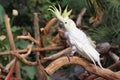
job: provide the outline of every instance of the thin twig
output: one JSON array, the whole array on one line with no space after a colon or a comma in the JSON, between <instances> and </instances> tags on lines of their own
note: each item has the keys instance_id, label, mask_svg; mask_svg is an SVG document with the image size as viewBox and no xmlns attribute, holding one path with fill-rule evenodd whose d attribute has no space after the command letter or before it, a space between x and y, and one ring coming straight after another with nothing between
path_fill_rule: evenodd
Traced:
<instances>
[{"instance_id":1,"label":"thin twig","mask_svg":"<svg viewBox=\"0 0 120 80\"><path fill-rule=\"evenodd\" d=\"M11 66L13 64L15 64L13 63L17 60L13 59L10 63L5 66L7 67L5 67L0 64L0 68L5 72L7 72ZM27 57L31 52L31 51L33 44L33 43L30 45L28 45L28 52L25 54L18 55L21 56L23 58ZM25 58L24 61L25 62L26 62ZM29 64L28 62L27 64ZM14 53L13 52L13 54L14 54ZM15 53L15 55L16 55L16 54ZM20 59L21 59L21 58L20 57Z\"/></svg>"},{"instance_id":2,"label":"thin twig","mask_svg":"<svg viewBox=\"0 0 120 80\"><path fill-rule=\"evenodd\" d=\"M44 28L44 33L45 35L49 33L48 32L53 24L59 20L56 18L54 18L50 20Z\"/></svg>"},{"instance_id":3,"label":"thin twig","mask_svg":"<svg viewBox=\"0 0 120 80\"><path fill-rule=\"evenodd\" d=\"M43 60L43 61L54 60L64 55L69 54L70 54L71 50L70 46L69 48L67 48L59 52L52 55L48 57L44 57Z\"/></svg>"},{"instance_id":4,"label":"thin twig","mask_svg":"<svg viewBox=\"0 0 120 80\"><path fill-rule=\"evenodd\" d=\"M82 22L84 14L85 14L87 9L85 8L83 8L78 17L76 21L76 25L79 27L83 26L82 25Z\"/></svg>"},{"instance_id":5,"label":"thin twig","mask_svg":"<svg viewBox=\"0 0 120 80\"><path fill-rule=\"evenodd\" d=\"M28 35L26 36L17 36L17 39L25 39L29 40L33 42L38 46L40 47L41 46L39 42L40 41L35 40L28 32Z\"/></svg>"},{"instance_id":6,"label":"thin twig","mask_svg":"<svg viewBox=\"0 0 120 80\"><path fill-rule=\"evenodd\" d=\"M17 61L16 59L12 66L8 74L5 79L6 80L10 80L10 78L11 78L13 73L16 66Z\"/></svg>"},{"instance_id":7,"label":"thin twig","mask_svg":"<svg viewBox=\"0 0 120 80\"><path fill-rule=\"evenodd\" d=\"M6 77L7 76L1 75L0 76L0 80L4 80ZM23 80L21 79L20 79L12 77L12 78L9 79L11 80Z\"/></svg>"},{"instance_id":8,"label":"thin twig","mask_svg":"<svg viewBox=\"0 0 120 80\"><path fill-rule=\"evenodd\" d=\"M30 54L32 49L33 43L33 41L31 45L28 45L27 49L28 47L28 52L25 54L21 54L21 56L25 58L26 57Z\"/></svg>"},{"instance_id":9,"label":"thin twig","mask_svg":"<svg viewBox=\"0 0 120 80\"><path fill-rule=\"evenodd\" d=\"M14 64L15 60L14 58L11 62L6 65L5 70L8 71L9 71L10 67Z\"/></svg>"},{"instance_id":10,"label":"thin twig","mask_svg":"<svg viewBox=\"0 0 120 80\"><path fill-rule=\"evenodd\" d=\"M116 54L111 51L108 52L110 53L108 53L111 58L116 62L120 60L120 57L116 55Z\"/></svg>"},{"instance_id":11,"label":"thin twig","mask_svg":"<svg viewBox=\"0 0 120 80\"><path fill-rule=\"evenodd\" d=\"M28 52L25 54L21 54L20 56L24 58L26 58L31 52L33 44L33 41L31 45L28 45L27 49L28 47ZM10 63L6 65L5 70L8 71L11 66L15 61L15 59L13 59Z\"/></svg>"},{"instance_id":12,"label":"thin twig","mask_svg":"<svg viewBox=\"0 0 120 80\"><path fill-rule=\"evenodd\" d=\"M2 64L0 64L0 69L4 72L8 72Z\"/></svg>"},{"instance_id":13,"label":"thin twig","mask_svg":"<svg viewBox=\"0 0 120 80\"><path fill-rule=\"evenodd\" d=\"M11 50L15 50L16 49L15 46L12 33L11 28L9 21L8 15L5 15L4 17L5 27L6 25L7 34L10 46Z\"/></svg>"},{"instance_id":14,"label":"thin twig","mask_svg":"<svg viewBox=\"0 0 120 80\"><path fill-rule=\"evenodd\" d=\"M41 35L41 39L43 42L42 41L43 45L45 42L44 42L49 31L53 24L57 22L59 20L56 18L54 18L50 20L45 27L40 29L40 31L41 31L43 35Z\"/></svg>"},{"instance_id":15,"label":"thin twig","mask_svg":"<svg viewBox=\"0 0 120 80\"><path fill-rule=\"evenodd\" d=\"M31 52L46 51L51 51L64 49L64 46L47 46L49 47L41 48L32 48ZM29 50L28 49L25 49L21 50L17 50L5 52L0 52L0 56L3 55L11 55L13 53L17 53L22 54L20 53L25 53Z\"/></svg>"}]
</instances>

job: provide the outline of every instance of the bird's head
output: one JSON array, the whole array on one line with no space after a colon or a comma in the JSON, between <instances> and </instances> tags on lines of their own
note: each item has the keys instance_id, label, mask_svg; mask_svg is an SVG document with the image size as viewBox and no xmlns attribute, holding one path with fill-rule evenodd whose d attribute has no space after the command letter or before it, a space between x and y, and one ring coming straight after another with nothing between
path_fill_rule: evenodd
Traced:
<instances>
[{"instance_id":1,"label":"bird's head","mask_svg":"<svg viewBox=\"0 0 120 80\"><path fill-rule=\"evenodd\" d=\"M54 6L50 6L49 10L53 12L58 19L60 22L61 20L60 26L66 29L70 28L71 26L75 26L75 25L74 21L69 18L70 13L71 15L72 10L67 11L69 10L66 9L68 8L67 6L63 12L62 14L62 10L59 4L58 5L59 9L58 9L53 5Z\"/></svg>"},{"instance_id":2,"label":"bird's head","mask_svg":"<svg viewBox=\"0 0 120 80\"><path fill-rule=\"evenodd\" d=\"M59 23L59 26L64 29L66 30L70 30L74 28L76 25L73 20L69 19L65 20L64 21L64 22Z\"/></svg>"}]
</instances>

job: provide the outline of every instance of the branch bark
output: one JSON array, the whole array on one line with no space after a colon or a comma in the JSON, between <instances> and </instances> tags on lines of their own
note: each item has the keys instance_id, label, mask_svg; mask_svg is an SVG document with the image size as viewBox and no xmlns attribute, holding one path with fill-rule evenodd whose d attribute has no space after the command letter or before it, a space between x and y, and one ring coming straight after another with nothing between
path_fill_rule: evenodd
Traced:
<instances>
[{"instance_id":1,"label":"branch bark","mask_svg":"<svg viewBox=\"0 0 120 80\"><path fill-rule=\"evenodd\" d=\"M120 67L120 61L117 62L107 68L108 69L112 70L118 67ZM98 77L99 76L97 76L93 74L90 75L90 76L85 79L88 80L92 80Z\"/></svg>"},{"instance_id":2,"label":"branch bark","mask_svg":"<svg viewBox=\"0 0 120 80\"><path fill-rule=\"evenodd\" d=\"M54 60L62 56L70 53L71 52L71 48L69 47L59 52L52 55L48 57L43 58L43 62L45 62L49 60Z\"/></svg>"},{"instance_id":3,"label":"branch bark","mask_svg":"<svg viewBox=\"0 0 120 80\"><path fill-rule=\"evenodd\" d=\"M54 18L50 20L45 27L44 30L43 30L45 35L49 33L48 32L53 24L59 20L56 18Z\"/></svg>"},{"instance_id":4,"label":"branch bark","mask_svg":"<svg viewBox=\"0 0 120 80\"><path fill-rule=\"evenodd\" d=\"M51 75L57 70L64 65L73 64L77 64L83 67L84 68L86 69L84 70L88 70L87 71L99 76L100 76L109 80L120 80L120 73L116 72L114 72L108 69L104 69L104 70L98 67L97 67L94 65L90 63L84 59L73 56L74 57L70 57L70 63L67 57L62 57L54 61L50 64L48 64L50 65L46 67L45 70L49 75Z\"/></svg>"},{"instance_id":5,"label":"branch bark","mask_svg":"<svg viewBox=\"0 0 120 80\"><path fill-rule=\"evenodd\" d=\"M38 80L47 80L46 74L45 73L44 68L41 63L40 60L41 57L45 57L43 56L46 55L39 52L36 52L36 60L38 63L37 68L38 76ZM36 13L34 13L34 31L35 39L40 42L40 48L44 46L42 43L43 43L41 39L40 38L39 24L38 14Z\"/></svg>"},{"instance_id":6,"label":"branch bark","mask_svg":"<svg viewBox=\"0 0 120 80\"><path fill-rule=\"evenodd\" d=\"M76 25L79 27L83 26L82 25L83 17L85 14L87 9L85 8L83 8L78 17L76 21Z\"/></svg>"},{"instance_id":7,"label":"branch bark","mask_svg":"<svg viewBox=\"0 0 120 80\"><path fill-rule=\"evenodd\" d=\"M17 39L27 39L32 41L33 42L39 47L41 46L39 42L40 41L35 40L29 33L27 36L17 36Z\"/></svg>"},{"instance_id":8,"label":"branch bark","mask_svg":"<svg viewBox=\"0 0 120 80\"><path fill-rule=\"evenodd\" d=\"M32 48L31 52L46 51L48 51L59 50L64 49L64 46L47 46L49 47L41 48ZM18 54L22 53L26 53L28 50L29 49L25 49L21 50L17 50L5 52L0 52L0 56L3 55L12 55L14 53L20 53Z\"/></svg>"},{"instance_id":9,"label":"branch bark","mask_svg":"<svg viewBox=\"0 0 120 80\"><path fill-rule=\"evenodd\" d=\"M7 34L10 46L11 50L15 50L16 49L14 41L12 32L10 24L8 18L9 20L8 15L5 15L4 17L5 27L6 25ZM19 65L16 60L14 64L17 64L15 65L16 71L16 77L21 79L21 77ZM11 74L10 78L11 77L13 72L12 70ZM16 57L15 59L17 60ZM9 73L8 74L9 76ZM7 79L6 78L6 80L7 80Z\"/></svg>"}]
</instances>

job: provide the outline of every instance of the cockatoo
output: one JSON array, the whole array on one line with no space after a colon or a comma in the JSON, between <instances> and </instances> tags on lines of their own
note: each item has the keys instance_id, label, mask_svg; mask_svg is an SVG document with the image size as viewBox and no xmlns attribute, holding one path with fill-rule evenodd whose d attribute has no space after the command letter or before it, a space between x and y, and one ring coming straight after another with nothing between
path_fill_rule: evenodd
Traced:
<instances>
[{"instance_id":1,"label":"cockatoo","mask_svg":"<svg viewBox=\"0 0 120 80\"><path fill-rule=\"evenodd\" d=\"M53 5L54 6L50 6L49 9L51 11L52 11L61 23L60 24L61 27L63 28L65 36L69 43L72 49L71 53L70 54L70 55L74 55L75 52L79 53L81 55L89 60L91 60L96 66L96 61L98 65L103 69L103 68L100 62L100 55L95 49L93 46L92 42L91 44L92 40L89 39L85 33L81 30L77 28L75 23L71 18L70 20L69 16L72 11L73 10L67 11L67 6L65 9L63 12L63 14L60 6L61 5L58 5L59 9L58 9Z\"/></svg>"}]
</instances>

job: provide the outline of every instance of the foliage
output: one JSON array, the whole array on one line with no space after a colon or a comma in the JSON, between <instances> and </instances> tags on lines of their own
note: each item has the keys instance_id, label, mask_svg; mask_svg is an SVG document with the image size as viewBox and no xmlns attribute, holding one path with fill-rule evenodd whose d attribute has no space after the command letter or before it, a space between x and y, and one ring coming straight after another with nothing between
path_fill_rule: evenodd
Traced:
<instances>
[{"instance_id":1,"label":"foliage","mask_svg":"<svg viewBox=\"0 0 120 80\"><path fill-rule=\"evenodd\" d=\"M3 24L3 17L5 13L5 12L4 8L0 5L0 25Z\"/></svg>"},{"instance_id":2,"label":"foliage","mask_svg":"<svg viewBox=\"0 0 120 80\"><path fill-rule=\"evenodd\" d=\"M101 5L101 3L104 3L100 0L25 0L27 1L21 0L16 1L14 0L0 0L0 38L2 35L6 37L5 39L1 40L0 41L0 52L6 51L10 50L7 37L3 19L4 14L7 13L9 16L11 21L12 19L14 20L11 22L12 30L12 31L14 35L14 40L18 49L22 49L26 48L29 43L30 45L30 42L25 40L18 40L17 41L16 36L20 35L24 35L28 32L30 32L33 37L33 14L34 12L38 12L39 14L40 22L40 26L42 27L52 18L51 13L50 14L47 10L49 6L49 5L53 4L56 5L59 3L64 9L66 5L70 6L68 7L73 10L73 14L79 15L78 14L80 13L81 9L85 7L87 8L87 12L84 18L86 21L84 21L86 25L90 26L89 27L87 31L86 29L86 33L94 40L98 43L101 42L108 42L112 44L116 44L120 45L120 15L119 17L120 11L120 0L105 0L104 5ZM24 78L24 80L35 80L36 76L36 72L35 68L23 65L21 62L21 69L22 75ZM88 23L88 20L91 16L97 16L97 12L100 12L97 10L101 10L104 14L104 18L103 23L99 24L101 25L93 26L92 24ZM6 65L12 59L8 56L0 56L0 63L3 63L1 64ZM14 19L12 13L12 11L13 9L17 9L19 13ZM89 1L93 1L93 2L98 4L89 4ZM32 60L31 56L28 58ZM99 9L95 7L99 6ZM48 41L44 42L48 44ZM104 7L105 6L107 7ZM93 14L94 13L96 14Z\"/></svg>"},{"instance_id":3,"label":"foliage","mask_svg":"<svg viewBox=\"0 0 120 80\"><path fill-rule=\"evenodd\" d=\"M36 72L36 68L34 67L25 66L21 66L22 68L21 67L22 73L23 74L25 75L22 75L24 79L25 80L35 80Z\"/></svg>"},{"instance_id":4,"label":"foliage","mask_svg":"<svg viewBox=\"0 0 120 80\"><path fill-rule=\"evenodd\" d=\"M26 26L32 25L33 19L33 14L34 12L38 12L40 16L41 19L49 20L50 19L50 15L48 13L47 15L47 10L49 6L51 3L49 0L33 0L25 1L21 0L17 1L11 0L6 0L4 1L0 0L0 3L3 3L1 5L6 9L6 13L11 16L12 15L12 11L13 9L17 9L19 13L19 16L16 17L13 22L14 22L15 25L24 26L28 25Z\"/></svg>"},{"instance_id":5,"label":"foliage","mask_svg":"<svg viewBox=\"0 0 120 80\"><path fill-rule=\"evenodd\" d=\"M115 42L115 44L119 44L120 46L120 43L116 40L119 40L119 34L120 26L119 28L120 24L119 25L120 21L120 16L117 15L120 14L120 9L119 11L120 7L118 6L120 6L119 2L120 2L119 0L114 0L110 1L112 0L107 0L107 5L106 3L107 7L104 11L105 17L104 18L104 22L100 25L99 25L96 27L90 29L94 29L92 30L96 32L95 33L93 32L91 36L93 36L95 40L102 41L107 41L114 44ZM99 36L97 37L95 39L95 36Z\"/></svg>"}]
</instances>

